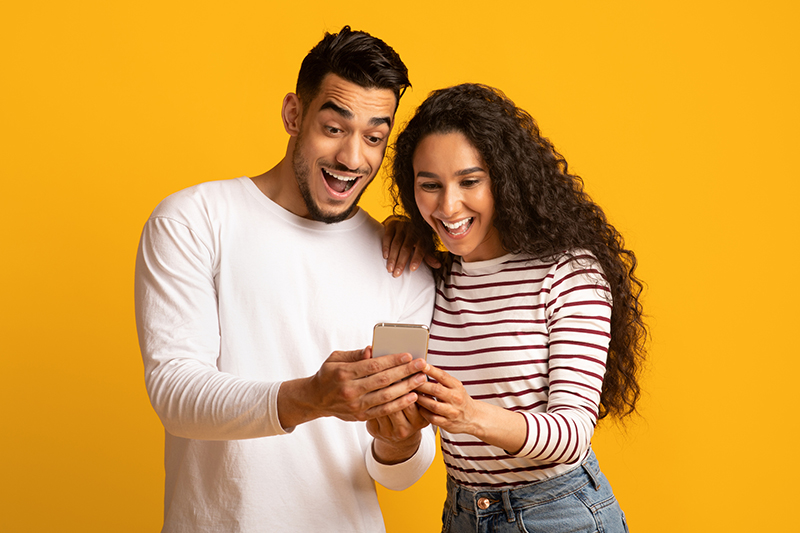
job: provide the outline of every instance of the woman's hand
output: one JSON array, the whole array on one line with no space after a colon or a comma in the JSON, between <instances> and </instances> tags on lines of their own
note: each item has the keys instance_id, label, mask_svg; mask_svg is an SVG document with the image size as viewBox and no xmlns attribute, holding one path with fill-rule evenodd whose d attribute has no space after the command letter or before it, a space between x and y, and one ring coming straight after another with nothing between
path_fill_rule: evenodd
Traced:
<instances>
[{"instance_id":1,"label":"woman's hand","mask_svg":"<svg viewBox=\"0 0 800 533\"><path fill-rule=\"evenodd\" d=\"M421 407L420 414L432 424L450 433L457 434L463 433L471 435L490 445L497 446L511 453L521 450L527 437L528 427L523 415L486 402L475 400L469 395L460 381L441 369L428 364L422 371L438 383L428 381L417 387L418 398L416 403Z\"/></svg>"},{"instance_id":2,"label":"woman's hand","mask_svg":"<svg viewBox=\"0 0 800 533\"><path fill-rule=\"evenodd\" d=\"M400 276L407 264L413 272L419 267L423 260L433 268L438 268L441 264L433 254L426 254L411 230L410 221L406 218L392 215L383 221L385 232L382 240L383 256L387 261L387 271L392 273L394 277Z\"/></svg>"},{"instance_id":3,"label":"woman's hand","mask_svg":"<svg viewBox=\"0 0 800 533\"><path fill-rule=\"evenodd\" d=\"M428 381L420 385L416 390L419 395L416 403L423 408L421 415L432 424L454 434L465 433L477 436L478 428L476 424L480 409L479 402L473 400L466 391L461 382L444 371L428 364L422 371L437 382Z\"/></svg>"}]
</instances>

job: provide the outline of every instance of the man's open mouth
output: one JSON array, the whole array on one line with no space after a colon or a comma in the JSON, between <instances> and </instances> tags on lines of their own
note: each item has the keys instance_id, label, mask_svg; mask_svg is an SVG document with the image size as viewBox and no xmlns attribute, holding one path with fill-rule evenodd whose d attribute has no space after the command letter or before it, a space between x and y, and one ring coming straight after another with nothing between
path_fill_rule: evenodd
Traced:
<instances>
[{"instance_id":1,"label":"man's open mouth","mask_svg":"<svg viewBox=\"0 0 800 533\"><path fill-rule=\"evenodd\" d=\"M345 176L337 174L325 169L322 169L322 173L326 183L332 191L338 194L345 194L354 186L361 177L362 176Z\"/></svg>"}]
</instances>

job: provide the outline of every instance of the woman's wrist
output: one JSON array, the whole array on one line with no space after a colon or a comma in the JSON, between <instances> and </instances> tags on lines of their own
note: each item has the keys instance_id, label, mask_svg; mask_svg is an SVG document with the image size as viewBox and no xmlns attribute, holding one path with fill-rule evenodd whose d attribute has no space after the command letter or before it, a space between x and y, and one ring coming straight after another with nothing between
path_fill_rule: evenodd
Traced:
<instances>
[{"instance_id":1,"label":"woman's wrist","mask_svg":"<svg viewBox=\"0 0 800 533\"><path fill-rule=\"evenodd\" d=\"M488 444L499 447L507 451L516 452L522 448L527 437L527 425L522 414L495 405L480 401L475 401L478 413L473 419L474 430L471 434Z\"/></svg>"}]
</instances>

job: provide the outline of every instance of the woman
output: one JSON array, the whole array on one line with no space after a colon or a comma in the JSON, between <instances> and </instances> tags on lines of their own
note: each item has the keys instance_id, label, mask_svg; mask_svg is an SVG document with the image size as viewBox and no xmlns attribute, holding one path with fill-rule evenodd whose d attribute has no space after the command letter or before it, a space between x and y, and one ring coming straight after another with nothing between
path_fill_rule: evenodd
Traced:
<instances>
[{"instance_id":1,"label":"woman","mask_svg":"<svg viewBox=\"0 0 800 533\"><path fill-rule=\"evenodd\" d=\"M432 92L397 138L393 169L396 205L402 207L428 252L442 244L448 251L437 274L437 298L430 336L427 374L432 380L420 386L418 404L423 417L439 428L448 475L443 531L627 531L623 514L589 444L597 421L608 415L623 417L634 412L640 391L636 378L644 357L645 330L639 298L642 286L634 275L636 260L598 206L582 191L582 179L569 173L567 163L541 135L534 120L497 90L483 85L466 84Z\"/></svg>"}]
</instances>

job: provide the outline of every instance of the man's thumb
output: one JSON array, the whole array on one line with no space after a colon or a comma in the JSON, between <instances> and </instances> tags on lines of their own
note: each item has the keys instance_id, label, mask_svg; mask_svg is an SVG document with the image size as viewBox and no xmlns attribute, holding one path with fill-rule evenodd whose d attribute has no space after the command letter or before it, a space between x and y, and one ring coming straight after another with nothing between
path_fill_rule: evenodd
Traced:
<instances>
[{"instance_id":1,"label":"man's thumb","mask_svg":"<svg viewBox=\"0 0 800 533\"><path fill-rule=\"evenodd\" d=\"M334 351L328 359L331 362L356 362L362 360L371 358L372 354L371 347L367 346L365 349L348 351Z\"/></svg>"}]
</instances>

